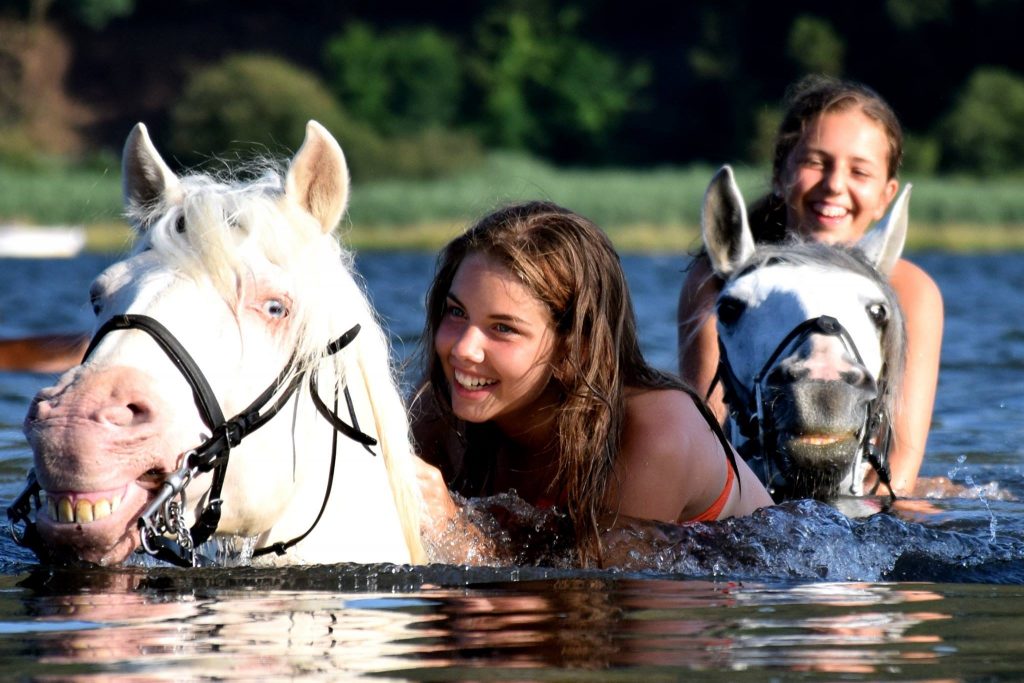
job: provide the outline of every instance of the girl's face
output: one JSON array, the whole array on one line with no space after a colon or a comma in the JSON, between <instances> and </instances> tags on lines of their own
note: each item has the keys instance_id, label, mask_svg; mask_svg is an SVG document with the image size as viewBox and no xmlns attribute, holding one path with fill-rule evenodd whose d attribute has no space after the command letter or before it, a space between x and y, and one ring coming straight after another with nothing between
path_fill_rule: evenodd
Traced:
<instances>
[{"instance_id":1,"label":"girl's face","mask_svg":"<svg viewBox=\"0 0 1024 683\"><path fill-rule=\"evenodd\" d=\"M551 317L545 305L504 267L485 255L469 254L458 267L447 297L446 307L435 337L434 346L448 382L454 415L475 424L493 420L507 435L522 433L543 420L541 409L553 403L549 396L556 336Z\"/></svg>"},{"instance_id":2,"label":"girl's face","mask_svg":"<svg viewBox=\"0 0 1024 683\"><path fill-rule=\"evenodd\" d=\"M863 236L873 222L883 217L888 206L898 190L898 180L888 177L889 143L883 126L867 116L858 107L847 110L823 114L806 131L788 158L781 187L787 207L787 219L789 228L808 238L829 243L853 243Z\"/></svg>"}]
</instances>

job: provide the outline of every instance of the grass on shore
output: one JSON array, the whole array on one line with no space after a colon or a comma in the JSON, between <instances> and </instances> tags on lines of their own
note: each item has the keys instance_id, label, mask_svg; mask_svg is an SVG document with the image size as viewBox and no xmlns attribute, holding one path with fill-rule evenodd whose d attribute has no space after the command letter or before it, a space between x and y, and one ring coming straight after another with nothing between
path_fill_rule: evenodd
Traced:
<instances>
[{"instance_id":1,"label":"grass on shore","mask_svg":"<svg viewBox=\"0 0 1024 683\"><path fill-rule=\"evenodd\" d=\"M698 223L703 192L715 169L705 166L635 170L560 169L522 156L493 153L479 169L450 178L421 181L384 181L362 184L355 178L349 215L342 229L347 241L357 249L436 248L471 222L500 204L527 199L547 199L575 209L604 227L621 250L686 251L698 245ZM914 183L908 246L913 249L984 250L1024 250L1024 196L1019 179L911 178ZM121 207L119 170L53 169L35 171L0 167L0 223L9 221L43 225L76 224L88 226L87 246L91 250L122 249L131 238L120 220ZM766 172L760 169L737 167L737 180L749 201L766 190Z\"/></svg>"}]
</instances>

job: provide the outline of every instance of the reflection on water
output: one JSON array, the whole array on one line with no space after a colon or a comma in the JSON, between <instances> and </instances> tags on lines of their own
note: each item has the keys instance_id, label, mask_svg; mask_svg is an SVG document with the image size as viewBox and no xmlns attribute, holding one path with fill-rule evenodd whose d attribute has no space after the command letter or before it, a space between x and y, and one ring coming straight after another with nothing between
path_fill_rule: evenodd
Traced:
<instances>
[{"instance_id":1,"label":"reflection on water","mask_svg":"<svg viewBox=\"0 0 1024 683\"><path fill-rule=\"evenodd\" d=\"M1024 268L1018 255L952 256L925 253L915 258L934 276L945 293L947 322L935 417L923 473L937 480L932 496L903 502L891 511L835 509L811 502L790 503L743 520L679 527L629 526L605 539L622 570L576 571L557 561L558 549L540 544L529 523L509 542L524 545L515 568L358 566L344 565L276 570L247 568L186 571L155 568L74 572L36 567L31 555L0 535L0 669L6 678L39 680L344 679L366 674L399 680L822 680L1024 680L1024 483L1024 314L1011 306L1024 288ZM104 265L105 257L86 256L70 261L0 263L7 280L24 286L0 288L0 337L88 326L87 283ZM412 353L422 321L422 296L434 262L432 254L367 254L358 263L403 358ZM673 368L675 298L684 261L680 255L626 256L623 261L635 295L644 349L659 367ZM10 501L20 488L30 459L20 427L29 398L48 378L30 374L0 374L0 501Z\"/></svg>"},{"instance_id":2,"label":"reflection on water","mask_svg":"<svg viewBox=\"0 0 1024 683\"><path fill-rule=\"evenodd\" d=\"M453 583L453 568L390 568L392 592L355 592L331 588L368 580L365 568L343 565L302 570L213 570L149 572L34 573L0 590L0 656L31 676L86 680L100 670L106 678L196 678L229 680L299 676L316 680L371 673L414 680L536 680L570 668L621 681L623 670L634 670L638 681L685 671L721 672L717 680L761 680L766 671L877 675L897 672L933 680L942 676L932 668L953 651L942 634L954 615L944 596L927 585L838 583L787 586L608 575L545 577L542 569L513 581L508 570L491 570L490 580ZM1019 624L999 640L1024 635Z\"/></svg>"}]
</instances>

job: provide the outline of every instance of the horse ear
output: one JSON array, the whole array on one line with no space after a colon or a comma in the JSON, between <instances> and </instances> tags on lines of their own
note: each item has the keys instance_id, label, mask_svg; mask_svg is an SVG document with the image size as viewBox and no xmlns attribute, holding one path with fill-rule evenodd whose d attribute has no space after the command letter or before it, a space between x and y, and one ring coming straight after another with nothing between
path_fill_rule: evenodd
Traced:
<instances>
[{"instance_id":1,"label":"horse ear","mask_svg":"<svg viewBox=\"0 0 1024 683\"><path fill-rule=\"evenodd\" d=\"M905 244L909 221L909 202L912 185L907 183L888 213L878 224L858 241L857 246L881 274L888 275L899 260Z\"/></svg>"},{"instance_id":2,"label":"horse ear","mask_svg":"<svg viewBox=\"0 0 1024 683\"><path fill-rule=\"evenodd\" d=\"M286 178L286 195L300 207L313 216L320 224L325 233L333 230L340 220L347 206L349 183L349 173L343 152L334 137L318 122L312 120L307 123L305 138L301 147L292 160Z\"/></svg>"},{"instance_id":3,"label":"horse ear","mask_svg":"<svg viewBox=\"0 0 1024 683\"><path fill-rule=\"evenodd\" d=\"M156 150L143 123L137 123L130 132L124 147L122 159L122 190L125 204L129 215L137 214L160 201L163 196L179 187L178 179ZM136 228L141 229L141 223L137 223Z\"/></svg>"},{"instance_id":4,"label":"horse ear","mask_svg":"<svg viewBox=\"0 0 1024 683\"><path fill-rule=\"evenodd\" d=\"M701 221L703 239L712 267L717 274L727 276L738 266L748 260L754 254L755 246L749 226L744 202L730 166L725 165L714 176L704 196Z\"/></svg>"}]
</instances>

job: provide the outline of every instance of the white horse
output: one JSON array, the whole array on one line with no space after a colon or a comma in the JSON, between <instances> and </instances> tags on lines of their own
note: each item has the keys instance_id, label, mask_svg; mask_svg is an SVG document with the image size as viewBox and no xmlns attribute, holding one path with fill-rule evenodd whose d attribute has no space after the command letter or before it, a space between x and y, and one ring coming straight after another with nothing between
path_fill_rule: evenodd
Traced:
<instances>
[{"instance_id":1,"label":"white horse","mask_svg":"<svg viewBox=\"0 0 1024 683\"><path fill-rule=\"evenodd\" d=\"M392 373L389 344L352 269L352 258L332 235L347 206L349 175L340 146L320 124L310 121L303 144L283 175L268 170L259 180L221 182L200 174L177 177L160 157L141 123L130 132L123 155L123 185L128 216L138 236L132 255L100 273L89 291L98 326L85 360L35 396L23 426L34 453L34 480L15 506L15 521L25 523L24 540L42 556L69 557L103 565L121 562L140 547L181 566L198 562L192 548L210 537L247 537L273 561L301 563L425 561L418 518L421 510L405 408Z\"/></svg>"},{"instance_id":2,"label":"white horse","mask_svg":"<svg viewBox=\"0 0 1024 683\"><path fill-rule=\"evenodd\" d=\"M885 278L900 258L906 236L910 185L900 194L888 216L851 248L793 241L778 245L755 245L747 220L746 208L728 165L714 176L704 198L701 229L712 268L725 282L715 306L720 352L719 378L723 383L732 420L734 443L777 500L809 497L830 500L842 495L863 496L865 469L873 464L882 481L887 481L886 461L891 413L902 369L905 334L901 310Z\"/></svg>"}]
</instances>

